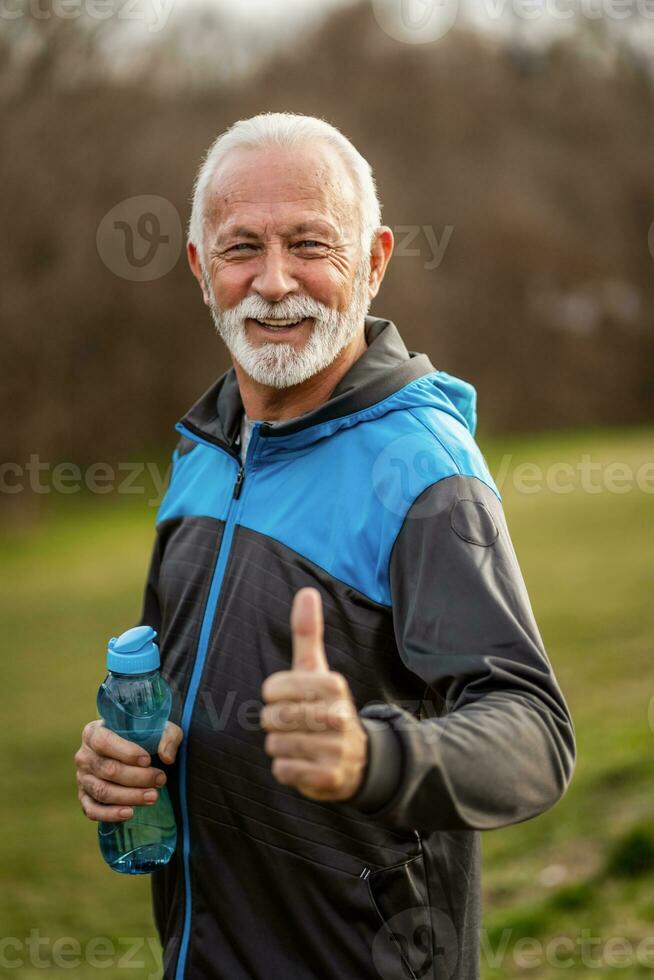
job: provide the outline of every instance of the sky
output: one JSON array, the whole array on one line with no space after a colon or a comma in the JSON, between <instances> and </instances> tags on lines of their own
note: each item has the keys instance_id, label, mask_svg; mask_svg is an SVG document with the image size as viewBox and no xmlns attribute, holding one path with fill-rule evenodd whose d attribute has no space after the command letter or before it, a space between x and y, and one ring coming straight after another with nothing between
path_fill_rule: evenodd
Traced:
<instances>
[{"instance_id":1,"label":"sky","mask_svg":"<svg viewBox=\"0 0 654 980\"><path fill-rule=\"evenodd\" d=\"M378 21L382 24L384 16L377 16L385 4L393 13L390 18L408 17L418 22L424 19L436 25L439 18L447 23L456 18L456 23L471 25L487 33L503 35L511 33L525 40L545 40L568 33L571 27L570 13L576 8L579 18L596 27L601 20L615 33L624 35L649 49L654 42L654 0L367 0ZM185 0L184 5L211 6L227 10L231 16L255 28L267 23L283 30L284 26L317 19L334 9L350 5L356 0L235 0Z\"/></svg>"},{"instance_id":2,"label":"sky","mask_svg":"<svg viewBox=\"0 0 654 980\"><path fill-rule=\"evenodd\" d=\"M354 0L235 0L187 0L185 5L192 4L199 6L211 6L227 10L231 16L256 24L260 24L264 21L291 22L296 18L304 20L315 19L334 9L351 5Z\"/></svg>"}]
</instances>

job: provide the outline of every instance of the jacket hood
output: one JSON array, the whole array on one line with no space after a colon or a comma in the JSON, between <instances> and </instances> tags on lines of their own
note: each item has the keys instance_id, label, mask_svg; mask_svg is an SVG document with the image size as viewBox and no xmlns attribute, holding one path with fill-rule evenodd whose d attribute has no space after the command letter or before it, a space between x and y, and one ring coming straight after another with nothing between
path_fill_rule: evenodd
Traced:
<instances>
[{"instance_id":1,"label":"jacket hood","mask_svg":"<svg viewBox=\"0 0 654 980\"><path fill-rule=\"evenodd\" d=\"M365 336L368 347L342 378L327 401L318 407L290 420L262 422L261 436L278 438L311 429L302 442L311 442L310 436L322 437L325 433L385 414L389 411L422 406L432 406L448 413L464 424L474 437L476 427L476 390L470 383L435 368L426 354L407 350L395 324L389 320L368 315L365 319ZM184 434L213 443L234 452L244 409L235 372L233 366L209 388L177 424L176 428Z\"/></svg>"}]
</instances>

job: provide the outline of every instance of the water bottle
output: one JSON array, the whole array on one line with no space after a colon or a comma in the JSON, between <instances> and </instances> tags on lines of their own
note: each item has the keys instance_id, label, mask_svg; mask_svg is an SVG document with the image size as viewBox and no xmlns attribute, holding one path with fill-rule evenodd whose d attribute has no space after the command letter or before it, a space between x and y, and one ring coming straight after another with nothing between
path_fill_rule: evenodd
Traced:
<instances>
[{"instance_id":1,"label":"water bottle","mask_svg":"<svg viewBox=\"0 0 654 980\"><path fill-rule=\"evenodd\" d=\"M158 647L154 642L157 633L150 626L140 626L128 630L119 637L111 639L108 646L106 666L109 672L98 691L96 707L106 726L123 738L137 743L151 755L154 763L159 742L169 717L172 704L171 690L159 671L160 659ZM176 847L176 822L166 786L158 789L158 800L153 804L133 807L134 815L129 820L117 823L101 822L98 828L100 850L107 864L115 871L127 874L148 874L168 862Z\"/></svg>"}]
</instances>

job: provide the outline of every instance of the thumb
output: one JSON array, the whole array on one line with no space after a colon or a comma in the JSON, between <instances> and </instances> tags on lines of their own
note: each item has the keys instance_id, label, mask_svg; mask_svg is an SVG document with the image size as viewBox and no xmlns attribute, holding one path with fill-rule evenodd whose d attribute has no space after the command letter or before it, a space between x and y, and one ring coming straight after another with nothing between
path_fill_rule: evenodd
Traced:
<instances>
[{"instance_id":1,"label":"thumb","mask_svg":"<svg viewBox=\"0 0 654 980\"><path fill-rule=\"evenodd\" d=\"M324 672L329 670L324 647L324 632L322 603L319 591L315 588L308 587L298 590L294 598L291 614L292 648L292 669Z\"/></svg>"},{"instance_id":2,"label":"thumb","mask_svg":"<svg viewBox=\"0 0 654 980\"><path fill-rule=\"evenodd\" d=\"M169 721L161 737L157 753L163 763L172 764L175 760L179 746L183 738L183 729L174 723Z\"/></svg>"}]
</instances>

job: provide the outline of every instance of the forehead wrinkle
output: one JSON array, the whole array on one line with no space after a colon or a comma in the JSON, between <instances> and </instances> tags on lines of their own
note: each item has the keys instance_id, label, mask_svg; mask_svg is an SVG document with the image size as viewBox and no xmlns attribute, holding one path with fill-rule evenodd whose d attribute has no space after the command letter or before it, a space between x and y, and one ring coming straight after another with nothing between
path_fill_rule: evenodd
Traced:
<instances>
[{"instance_id":1,"label":"forehead wrinkle","mask_svg":"<svg viewBox=\"0 0 654 980\"><path fill-rule=\"evenodd\" d=\"M297 201L310 201L328 205L330 199L339 198L339 187L333 180L329 180L326 174L323 178L318 172L313 181L307 173L292 175L285 171L275 175L268 171L265 175L265 185L259 176L252 172L253 167L244 167L243 169L229 172L223 176L221 181L214 180L209 187L207 197L222 205L244 202L266 205L289 203Z\"/></svg>"},{"instance_id":2,"label":"forehead wrinkle","mask_svg":"<svg viewBox=\"0 0 654 980\"><path fill-rule=\"evenodd\" d=\"M211 195L209 212L215 213L242 205L270 210L276 207L281 207L297 205L303 206L308 210L313 210L317 213L327 214L342 211L341 200L337 194L332 195L330 200L324 193L318 194L301 194L262 201L253 197L245 190L238 189L221 195Z\"/></svg>"},{"instance_id":3,"label":"forehead wrinkle","mask_svg":"<svg viewBox=\"0 0 654 980\"><path fill-rule=\"evenodd\" d=\"M306 203L327 209L340 200L340 196L335 187L335 193L330 194L325 192L325 188L303 187L294 187L292 193L285 193L289 188L280 188L280 194L267 194L264 201L253 195L249 188L237 188L221 193L208 194L210 205L213 201L214 208L226 208L241 204L248 204L254 207L270 207Z\"/></svg>"},{"instance_id":4,"label":"forehead wrinkle","mask_svg":"<svg viewBox=\"0 0 654 980\"><path fill-rule=\"evenodd\" d=\"M241 236L247 238L263 238L269 236L287 238L297 234L326 234L337 239L346 239L350 237L349 223L350 219L347 212L339 208L327 210L317 210L302 207L301 212L284 209L284 214L274 214L275 205L266 206L265 215L248 213L248 202L244 202L246 209L228 209L225 215L223 209L218 209L213 216L213 241L221 241ZM282 202L291 206L297 202Z\"/></svg>"},{"instance_id":5,"label":"forehead wrinkle","mask_svg":"<svg viewBox=\"0 0 654 980\"><path fill-rule=\"evenodd\" d=\"M289 237L309 233L313 231L317 234L322 234L325 228L329 234L333 233L340 234L340 229L325 216L317 216L313 218L305 218L300 220L292 219L282 221L279 233L281 237ZM258 222L238 219L235 218L233 222L228 222L225 227L218 226L217 237L223 239L240 237L247 238L259 238L266 230L265 223L262 230L257 229Z\"/></svg>"}]
</instances>

